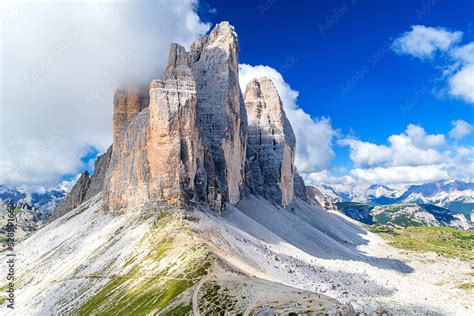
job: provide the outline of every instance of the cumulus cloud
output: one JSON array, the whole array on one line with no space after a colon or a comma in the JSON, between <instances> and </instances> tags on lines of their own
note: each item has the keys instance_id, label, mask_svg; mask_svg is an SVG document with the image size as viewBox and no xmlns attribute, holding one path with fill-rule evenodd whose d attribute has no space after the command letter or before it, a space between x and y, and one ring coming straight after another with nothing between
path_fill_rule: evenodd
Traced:
<instances>
[{"instance_id":1,"label":"cumulus cloud","mask_svg":"<svg viewBox=\"0 0 474 316\"><path fill-rule=\"evenodd\" d=\"M434 59L435 56L440 56L444 69L442 73L447 83L447 91L449 95L455 98L460 99L468 103L474 104L474 41L463 45L460 43L463 33L459 31L451 31L441 27L428 27L421 25L414 25L412 30L403 34L393 42L392 48L396 53L410 55L422 59ZM441 52L437 55L436 52Z\"/></svg>"},{"instance_id":2,"label":"cumulus cloud","mask_svg":"<svg viewBox=\"0 0 474 316\"><path fill-rule=\"evenodd\" d=\"M446 51L452 47L455 44L461 40L463 33L458 31L450 31L444 28L438 27L428 27L421 25L414 25L411 30L403 34L393 42L392 48L398 53L411 55L421 59L428 58L432 58L437 51Z\"/></svg>"},{"instance_id":3,"label":"cumulus cloud","mask_svg":"<svg viewBox=\"0 0 474 316\"><path fill-rule=\"evenodd\" d=\"M302 109L297 103L298 92L293 89L285 81L280 73L272 67L260 65L256 66L241 64L239 67L240 85L243 92L248 82L255 78L266 77L273 81L279 93L286 113L291 123L294 130L297 142L296 157L296 165L300 172L305 173L316 172L329 167L331 160L335 154L332 148L334 138L338 133L332 126L329 118L313 118Z\"/></svg>"},{"instance_id":4,"label":"cumulus cloud","mask_svg":"<svg viewBox=\"0 0 474 316\"><path fill-rule=\"evenodd\" d=\"M410 166L382 167L378 167L366 169L362 169L358 168L351 170L350 175L354 180L356 182L374 183L379 184L394 184L417 183L422 183L450 178L448 172L444 170L445 165L428 165L426 166Z\"/></svg>"},{"instance_id":5,"label":"cumulus cloud","mask_svg":"<svg viewBox=\"0 0 474 316\"><path fill-rule=\"evenodd\" d=\"M115 88L129 84L147 84L151 79L161 77L167 62L169 45L174 41L187 46L196 37L209 29L209 25L201 21L196 13L197 0L117 1L92 1L50 1L2 2L2 41L1 78L0 183L13 185L22 184L52 184L62 175L76 173L85 166L79 158L92 146L104 152L111 142L112 101Z\"/></svg>"},{"instance_id":6,"label":"cumulus cloud","mask_svg":"<svg viewBox=\"0 0 474 316\"><path fill-rule=\"evenodd\" d=\"M467 122L463 120L456 120L452 122L453 128L450 130L448 136L456 140L460 140L464 138L472 133L474 129L472 125Z\"/></svg>"},{"instance_id":7,"label":"cumulus cloud","mask_svg":"<svg viewBox=\"0 0 474 316\"><path fill-rule=\"evenodd\" d=\"M444 135L440 134L432 135L428 135L422 127L410 123L404 133L399 134L388 137L389 146L370 143L353 138L346 138L339 141L338 144L350 147L350 158L357 167L368 167L380 165L391 166L409 166L426 165L443 162L445 157L435 149L446 144Z\"/></svg>"},{"instance_id":8,"label":"cumulus cloud","mask_svg":"<svg viewBox=\"0 0 474 316\"><path fill-rule=\"evenodd\" d=\"M339 140L338 143L343 146L348 146L350 150L350 157L355 167L346 175L342 177L329 177L324 174L320 174L307 179L312 180L325 180L330 183L381 184L399 184L420 183L445 179L454 179L470 181L474 178L474 149L470 147L465 147L449 144L444 134L428 134L421 126L410 124L403 133L392 135L387 138L388 145L384 144L376 144L350 137ZM459 137L465 137L470 131L471 126L463 120L453 121L453 128L449 134L450 138Z\"/></svg>"},{"instance_id":9,"label":"cumulus cloud","mask_svg":"<svg viewBox=\"0 0 474 316\"><path fill-rule=\"evenodd\" d=\"M463 100L469 103L474 103L474 64L471 64L464 67L457 72L449 79L449 83L450 93L453 96Z\"/></svg>"}]
</instances>

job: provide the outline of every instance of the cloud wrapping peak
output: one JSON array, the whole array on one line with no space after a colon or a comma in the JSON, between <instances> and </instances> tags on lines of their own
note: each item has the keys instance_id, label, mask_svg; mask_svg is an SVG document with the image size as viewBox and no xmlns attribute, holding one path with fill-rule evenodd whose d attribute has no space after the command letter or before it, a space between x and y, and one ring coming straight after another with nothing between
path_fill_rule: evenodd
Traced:
<instances>
[{"instance_id":1,"label":"cloud wrapping peak","mask_svg":"<svg viewBox=\"0 0 474 316\"><path fill-rule=\"evenodd\" d=\"M295 163L299 171L303 173L308 173L318 171L329 167L331 161L335 154L332 148L333 140L337 134L337 131L333 129L329 118L313 118L297 105L298 92L291 88L289 84L285 81L280 73L272 67L260 65L256 66L241 64L239 67L240 85L243 92L245 92L246 86L253 78L266 77L273 81L282 101L284 109L288 118L291 123L297 140L296 151L296 158Z\"/></svg>"},{"instance_id":2,"label":"cloud wrapping peak","mask_svg":"<svg viewBox=\"0 0 474 316\"><path fill-rule=\"evenodd\" d=\"M116 88L131 83L148 85L151 79L161 77L166 65L169 47L173 41L188 46L192 40L209 29L209 25L202 22L196 12L197 0L158 0L145 2L133 1L87 1L59 2L27 1L19 8L15 2L2 2L0 6L6 18L2 19L1 102L0 167L0 183L12 185L25 184L42 184L47 186L55 182L64 174L75 174L85 166L80 157L86 154L87 146L93 146L103 152L111 144L112 110L113 94Z\"/></svg>"}]
</instances>

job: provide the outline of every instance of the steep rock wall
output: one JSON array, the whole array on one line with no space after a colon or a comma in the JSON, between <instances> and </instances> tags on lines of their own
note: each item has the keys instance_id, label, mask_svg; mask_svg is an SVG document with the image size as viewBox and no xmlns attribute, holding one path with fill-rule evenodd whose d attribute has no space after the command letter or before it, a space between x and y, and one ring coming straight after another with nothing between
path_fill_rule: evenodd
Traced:
<instances>
[{"instance_id":1,"label":"steep rock wall","mask_svg":"<svg viewBox=\"0 0 474 316\"><path fill-rule=\"evenodd\" d=\"M251 175L253 192L282 205L286 205L292 202L294 198L294 175L295 141L294 133L283 109L282 103L273 82L267 78L259 78L253 80L247 85L244 99L248 118L248 133L247 158Z\"/></svg>"}]
</instances>

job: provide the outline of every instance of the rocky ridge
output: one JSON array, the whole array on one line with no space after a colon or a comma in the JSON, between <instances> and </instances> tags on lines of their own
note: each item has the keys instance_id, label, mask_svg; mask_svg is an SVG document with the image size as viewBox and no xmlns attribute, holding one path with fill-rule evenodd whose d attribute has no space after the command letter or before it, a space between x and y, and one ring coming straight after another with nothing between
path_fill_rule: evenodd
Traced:
<instances>
[{"instance_id":1,"label":"rocky ridge","mask_svg":"<svg viewBox=\"0 0 474 316\"><path fill-rule=\"evenodd\" d=\"M164 204L180 205L201 204L218 211L223 210L227 204L235 204L248 193L259 195L277 204L285 206L291 203L296 196L306 199L304 183L297 174L294 166L295 152L295 137L291 126L284 112L282 103L277 91L270 79L260 78L251 81L246 89L245 100L239 85L238 60L239 44L234 28L227 22L221 22L208 35L198 39L192 44L189 52L179 44L173 44L170 49L168 65L163 80L152 80L147 94L137 88L117 90L114 98L113 133L114 144L101 160L92 178L87 172L83 174L67 198L56 211L58 217L103 190L106 209L110 211L122 211L142 209L155 209Z\"/></svg>"},{"instance_id":2,"label":"rocky ridge","mask_svg":"<svg viewBox=\"0 0 474 316\"><path fill-rule=\"evenodd\" d=\"M112 146L110 146L106 153L102 154L96 160L94 169L94 173L91 177L88 171L83 172L67 196L63 199L59 205L54 211L50 219L58 218L81 204L85 201L91 198L103 190L106 173L109 167L112 154Z\"/></svg>"},{"instance_id":3,"label":"rocky ridge","mask_svg":"<svg viewBox=\"0 0 474 316\"><path fill-rule=\"evenodd\" d=\"M252 184L254 193L261 195L272 201L285 205L291 203L294 198L294 182L295 136L290 123L285 114L281 100L272 81L267 78L259 78L253 80L247 85L245 95L245 106L247 111L248 121L247 158L251 174Z\"/></svg>"}]
</instances>

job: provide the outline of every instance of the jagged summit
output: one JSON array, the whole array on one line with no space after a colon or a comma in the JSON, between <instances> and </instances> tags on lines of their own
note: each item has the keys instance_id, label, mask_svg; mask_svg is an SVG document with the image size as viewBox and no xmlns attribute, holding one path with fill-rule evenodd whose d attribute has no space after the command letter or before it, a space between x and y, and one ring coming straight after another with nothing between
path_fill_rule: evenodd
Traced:
<instances>
[{"instance_id":1,"label":"jagged summit","mask_svg":"<svg viewBox=\"0 0 474 316\"><path fill-rule=\"evenodd\" d=\"M245 100L239 85L238 60L238 38L233 26L226 22L221 22L208 35L198 38L191 46L190 51L177 44L171 44L168 63L163 80L153 80L147 93L138 88L117 90L114 99L113 134L114 142L106 172L101 173L102 188L104 192L105 208L111 211L120 211L156 208L162 204L185 205L192 203L202 204L216 210L223 210L226 204L235 204L248 192L261 196L275 203L285 206L294 200L294 176L295 136L283 109L282 102L274 85L269 78L261 78L251 81L246 89Z\"/></svg>"},{"instance_id":2,"label":"jagged summit","mask_svg":"<svg viewBox=\"0 0 474 316\"><path fill-rule=\"evenodd\" d=\"M267 78L258 78L248 82L245 93L245 103L248 119L247 158L252 176L254 193L261 195L275 202L286 205L294 200L294 171L295 149L296 140L292 127L284 112L282 102L272 81Z\"/></svg>"}]
</instances>

